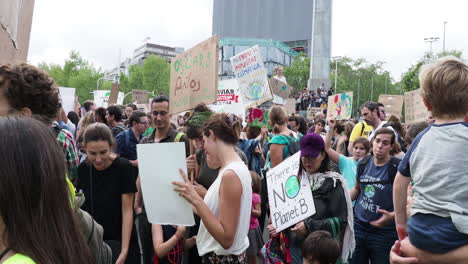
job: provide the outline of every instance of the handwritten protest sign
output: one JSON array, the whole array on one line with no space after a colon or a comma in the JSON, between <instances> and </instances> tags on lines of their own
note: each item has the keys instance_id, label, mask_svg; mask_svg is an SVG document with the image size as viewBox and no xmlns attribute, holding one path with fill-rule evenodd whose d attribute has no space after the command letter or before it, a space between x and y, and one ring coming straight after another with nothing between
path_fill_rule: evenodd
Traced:
<instances>
[{"instance_id":1,"label":"handwritten protest sign","mask_svg":"<svg viewBox=\"0 0 468 264\"><path fill-rule=\"evenodd\" d=\"M132 90L132 102L136 102L138 104L146 104L148 100L147 91L145 90Z\"/></svg>"},{"instance_id":2,"label":"handwritten protest sign","mask_svg":"<svg viewBox=\"0 0 468 264\"><path fill-rule=\"evenodd\" d=\"M240 93L237 81L234 79L230 79L226 80L220 80L218 83L218 91L217 102L208 106L215 112L222 113L220 112L231 113L237 115L244 118L245 114L245 110Z\"/></svg>"},{"instance_id":3,"label":"handwritten protest sign","mask_svg":"<svg viewBox=\"0 0 468 264\"><path fill-rule=\"evenodd\" d=\"M310 120L314 120L315 116L315 114L322 111L323 109L320 107L309 107L307 111L307 119Z\"/></svg>"},{"instance_id":4,"label":"handwritten protest sign","mask_svg":"<svg viewBox=\"0 0 468 264\"><path fill-rule=\"evenodd\" d=\"M267 71L263 64L263 60L260 53L258 45L256 45L230 58L232 67L239 85L240 92L242 96L242 100L244 103L246 108L256 107L262 103L273 99L267 76Z\"/></svg>"},{"instance_id":5,"label":"handwritten protest sign","mask_svg":"<svg viewBox=\"0 0 468 264\"><path fill-rule=\"evenodd\" d=\"M137 144L137 151L139 166L139 174L141 177L141 187L149 222L156 224L169 224L190 226L195 224L191 205L174 191L173 181L183 182L183 178L178 171L179 168L186 172L185 144L180 142L178 143L150 144Z\"/></svg>"},{"instance_id":6,"label":"handwritten protest sign","mask_svg":"<svg viewBox=\"0 0 468 264\"><path fill-rule=\"evenodd\" d=\"M270 78L269 81L270 87L273 94L285 99L289 98L290 95L293 89L293 87L273 77L274 78Z\"/></svg>"},{"instance_id":7,"label":"handwritten protest sign","mask_svg":"<svg viewBox=\"0 0 468 264\"><path fill-rule=\"evenodd\" d=\"M95 103L96 107L102 107L106 108L110 105L109 103L109 99L111 92L112 91L106 90L97 90L99 91L94 91L94 98L93 102ZM123 92L118 92L117 103L118 104L123 104L124 94Z\"/></svg>"},{"instance_id":8,"label":"handwritten protest sign","mask_svg":"<svg viewBox=\"0 0 468 264\"><path fill-rule=\"evenodd\" d=\"M311 190L309 180L306 176L302 176L299 183L298 174L300 158L300 152L298 152L273 168L267 172L267 183L270 211L272 222L277 232L281 231L311 216L316 213Z\"/></svg>"},{"instance_id":9,"label":"handwritten protest sign","mask_svg":"<svg viewBox=\"0 0 468 264\"><path fill-rule=\"evenodd\" d=\"M336 94L328 97L327 119L333 117L338 120L344 120L349 119L351 118L353 101L353 92L348 92L346 93Z\"/></svg>"},{"instance_id":10,"label":"handwritten protest sign","mask_svg":"<svg viewBox=\"0 0 468 264\"><path fill-rule=\"evenodd\" d=\"M402 111L404 99L404 95L380 95L379 98L378 102L383 104L385 108L386 115L386 119L393 115L394 116L400 119L401 119L402 115Z\"/></svg>"},{"instance_id":11,"label":"handwritten protest sign","mask_svg":"<svg viewBox=\"0 0 468 264\"><path fill-rule=\"evenodd\" d=\"M216 35L202 42L194 47L172 59L171 64L170 89L170 99L169 112L172 114L178 113L192 109L198 104L202 103L209 104L216 102L217 98L218 72L218 36Z\"/></svg>"},{"instance_id":12,"label":"handwritten protest sign","mask_svg":"<svg viewBox=\"0 0 468 264\"><path fill-rule=\"evenodd\" d=\"M68 114L70 111L74 111L75 101L75 88L63 87L59 87L60 96L62 104L62 106L66 114Z\"/></svg>"},{"instance_id":13,"label":"handwritten protest sign","mask_svg":"<svg viewBox=\"0 0 468 264\"><path fill-rule=\"evenodd\" d=\"M247 120L248 126L259 127L268 126L266 127L271 128L269 124L268 125L269 116L269 112L270 111L257 108L249 108L247 112Z\"/></svg>"},{"instance_id":14,"label":"handwritten protest sign","mask_svg":"<svg viewBox=\"0 0 468 264\"><path fill-rule=\"evenodd\" d=\"M427 109L423 102L421 95L421 88L413 91L407 92L404 94L405 102L405 123L409 124L417 122L426 121L430 117L431 113Z\"/></svg>"}]
</instances>

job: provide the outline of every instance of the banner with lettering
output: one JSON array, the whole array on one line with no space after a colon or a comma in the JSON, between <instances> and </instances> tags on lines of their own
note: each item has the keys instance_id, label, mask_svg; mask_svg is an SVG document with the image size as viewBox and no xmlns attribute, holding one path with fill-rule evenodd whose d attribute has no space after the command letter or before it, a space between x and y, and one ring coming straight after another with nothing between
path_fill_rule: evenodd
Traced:
<instances>
[{"instance_id":1,"label":"banner with lettering","mask_svg":"<svg viewBox=\"0 0 468 264\"><path fill-rule=\"evenodd\" d=\"M271 220L277 232L281 231L298 223L311 216L316 212L310 185L309 180L305 175L301 176L301 180L299 182L298 175L300 156L300 152L298 152L267 172L267 179L268 197L270 210Z\"/></svg>"},{"instance_id":2,"label":"banner with lettering","mask_svg":"<svg viewBox=\"0 0 468 264\"><path fill-rule=\"evenodd\" d=\"M255 107L265 102L273 99L267 76L267 71L264 65L263 60L258 45L256 45L230 58L232 67L237 80L242 98L246 108Z\"/></svg>"},{"instance_id":3,"label":"banner with lettering","mask_svg":"<svg viewBox=\"0 0 468 264\"><path fill-rule=\"evenodd\" d=\"M218 36L216 35L202 42L194 47L172 59L171 64L170 89L170 97L169 112L172 114L178 113L192 109L198 104L202 103L209 104L216 102L217 98L218 72Z\"/></svg>"},{"instance_id":4,"label":"banner with lettering","mask_svg":"<svg viewBox=\"0 0 468 264\"><path fill-rule=\"evenodd\" d=\"M328 97L327 118L328 119L332 117L333 117L337 120L346 120L351 118L353 101L353 92L348 92L346 93L336 94Z\"/></svg>"},{"instance_id":5,"label":"banner with lettering","mask_svg":"<svg viewBox=\"0 0 468 264\"><path fill-rule=\"evenodd\" d=\"M242 118L245 116L245 111L244 107L240 93L237 81L234 79L229 79L227 80L220 80L218 83L218 89L217 102L213 104L209 105L209 106L213 111L218 113L222 112L235 114Z\"/></svg>"}]
</instances>

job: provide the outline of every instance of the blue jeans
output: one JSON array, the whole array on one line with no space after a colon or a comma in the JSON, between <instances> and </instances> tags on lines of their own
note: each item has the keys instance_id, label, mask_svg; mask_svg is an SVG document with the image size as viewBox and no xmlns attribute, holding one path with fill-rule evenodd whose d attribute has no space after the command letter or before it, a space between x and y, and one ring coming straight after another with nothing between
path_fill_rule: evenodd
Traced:
<instances>
[{"instance_id":1,"label":"blue jeans","mask_svg":"<svg viewBox=\"0 0 468 264\"><path fill-rule=\"evenodd\" d=\"M349 261L349 264L365 264L369 263L369 259L371 264L389 264L389 256L391 248L395 242L398 238L396 231L394 232L383 230L381 231L368 228L362 226L357 223L356 222L354 226L356 246L354 253L352 257Z\"/></svg>"}]
</instances>

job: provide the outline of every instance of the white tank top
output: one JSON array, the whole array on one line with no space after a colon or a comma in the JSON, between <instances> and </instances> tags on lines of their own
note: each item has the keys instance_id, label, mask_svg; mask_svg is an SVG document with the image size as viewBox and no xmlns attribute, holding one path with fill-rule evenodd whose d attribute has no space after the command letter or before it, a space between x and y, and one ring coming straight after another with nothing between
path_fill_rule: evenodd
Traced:
<instances>
[{"instance_id":1,"label":"white tank top","mask_svg":"<svg viewBox=\"0 0 468 264\"><path fill-rule=\"evenodd\" d=\"M210 252L213 252L217 255L239 255L245 251L249 246L248 233L251 215L252 197L251 176L249 171L245 164L241 161L237 161L229 164L219 172L218 176L205 195L204 202L216 217L220 220L219 199L220 187L223 173L227 170L232 170L239 178L242 185L242 190L240 212L237 229L232 246L228 249L224 249L214 238L208 231L202 220L196 240L199 255L202 256Z\"/></svg>"}]
</instances>

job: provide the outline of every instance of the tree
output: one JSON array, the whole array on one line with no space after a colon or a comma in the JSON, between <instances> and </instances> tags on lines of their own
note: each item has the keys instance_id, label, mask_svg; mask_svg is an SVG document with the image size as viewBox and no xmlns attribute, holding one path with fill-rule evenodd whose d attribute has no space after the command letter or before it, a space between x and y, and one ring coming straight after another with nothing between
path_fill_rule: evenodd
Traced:
<instances>
[{"instance_id":1,"label":"tree","mask_svg":"<svg viewBox=\"0 0 468 264\"><path fill-rule=\"evenodd\" d=\"M169 94L170 70L170 65L163 57L151 55L145 59L142 69L143 81L143 89L156 94L163 93L167 95Z\"/></svg>"},{"instance_id":2,"label":"tree","mask_svg":"<svg viewBox=\"0 0 468 264\"><path fill-rule=\"evenodd\" d=\"M63 68L61 65L55 64L40 63L38 67L47 72L54 80L58 86L76 88L76 94L81 102L88 100L92 100L93 96L92 92L96 89L96 82L105 75L103 74L100 69L96 69L94 65L83 59L79 53L75 51L71 51L68 59L66 59ZM111 82L101 82L99 85L99 89L104 89L108 90L111 86Z\"/></svg>"},{"instance_id":3,"label":"tree","mask_svg":"<svg viewBox=\"0 0 468 264\"><path fill-rule=\"evenodd\" d=\"M310 66L311 58L306 56L307 55L302 53L296 56L291 66L285 67L284 71L284 75L287 79L288 84L295 88L292 93L294 95L298 93L298 91L303 91L307 84L309 78Z\"/></svg>"},{"instance_id":4,"label":"tree","mask_svg":"<svg viewBox=\"0 0 468 264\"><path fill-rule=\"evenodd\" d=\"M462 51L453 50L451 51L438 53L436 54L428 52L405 72L402 76L400 83L401 87L402 87L403 91L408 92L420 88L420 85L418 76L422 66L432 62L439 58L450 55L455 57L462 58Z\"/></svg>"}]
</instances>

